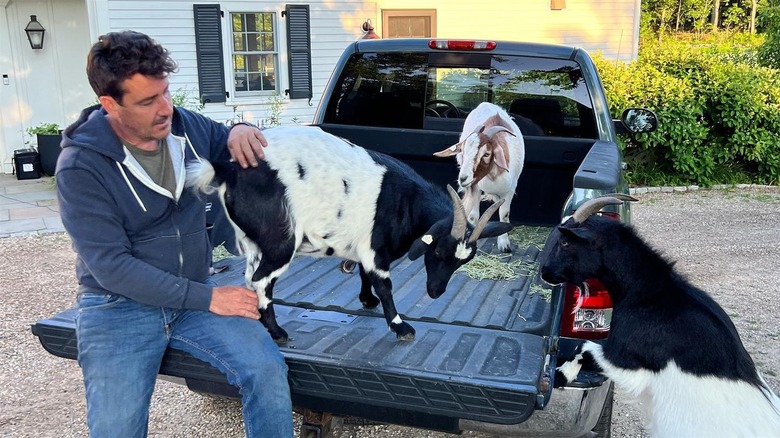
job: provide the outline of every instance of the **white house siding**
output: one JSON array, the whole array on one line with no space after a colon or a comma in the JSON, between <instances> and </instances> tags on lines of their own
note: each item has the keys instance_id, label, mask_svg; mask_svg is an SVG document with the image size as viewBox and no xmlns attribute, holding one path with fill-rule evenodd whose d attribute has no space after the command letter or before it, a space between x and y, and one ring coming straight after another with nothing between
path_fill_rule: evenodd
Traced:
<instances>
[{"instance_id":1,"label":"white house siding","mask_svg":"<svg viewBox=\"0 0 780 438\"><path fill-rule=\"evenodd\" d=\"M80 109L96 100L84 75L85 61L90 38L86 21L86 8L83 0L0 0L0 74L8 76L8 85L0 84L0 160L3 172L10 173L12 169L11 162L14 150L36 145L37 139L26 135L26 130L42 123L56 123L63 127L77 118ZM45 27L44 48L40 50L31 49L23 29L30 20L30 15L37 15L37 19Z\"/></svg>"},{"instance_id":2,"label":"white house siding","mask_svg":"<svg viewBox=\"0 0 780 438\"><path fill-rule=\"evenodd\" d=\"M280 94L283 99L281 119L283 124L299 123L306 124L311 122L316 105L336 62L346 46L361 36L360 24L367 18L376 16L376 3L353 0L326 1L295 1L281 2L247 1L216 2L202 1L197 3L219 3L225 15L223 22L223 41L229 41L228 12L274 12L276 16L277 47L280 58L277 80L282 93L288 86L286 20L280 16L287 4L305 4L310 6L312 55L312 78L313 96L311 103L304 99L291 100ZM150 35L168 49L179 65L179 71L171 77L171 91L190 90L195 97L198 86L197 62L193 13L193 2L184 0L156 1L132 1L98 0L107 11L108 23L107 31L131 29ZM227 121L239 114L246 120L261 124L269 118L271 95L253 99L244 98L206 105L203 113L219 121ZM225 48L226 78L230 81L228 46L223 44ZM237 111L234 115L234 105Z\"/></svg>"},{"instance_id":3,"label":"white house siding","mask_svg":"<svg viewBox=\"0 0 780 438\"><path fill-rule=\"evenodd\" d=\"M381 11L403 9L436 9L436 36L441 38L496 39L562 44L581 47L592 53L602 52L606 58L628 61L636 58L638 44L640 0L567 0L563 10L550 10L551 0L494 0L488 1L458 0L378 0L379 16L373 21L378 34L382 35Z\"/></svg>"}]
</instances>

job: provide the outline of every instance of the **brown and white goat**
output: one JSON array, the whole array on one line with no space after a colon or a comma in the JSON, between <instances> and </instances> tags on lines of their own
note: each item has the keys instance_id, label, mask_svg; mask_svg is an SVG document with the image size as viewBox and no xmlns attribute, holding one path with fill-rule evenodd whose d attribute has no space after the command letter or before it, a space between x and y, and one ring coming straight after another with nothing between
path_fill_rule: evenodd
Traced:
<instances>
[{"instance_id":1,"label":"brown and white goat","mask_svg":"<svg viewBox=\"0 0 780 438\"><path fill-rule=\"evenodd\" d=\"M464 191L463 202L470 222L474 223L479 216L479 207L483 192L492 202L504 201L499 210L500 221L508 223L512 199L515 193L517 182L523 168L525 156L525 145L520 129L503 108L488 102L483 102L472 111L465 120L463 130L458 143L444 150L434 153L435 156L444 157L456 155L460 168L458 183ZM501 251L511 252L510 242L507 233L498 237L498 246Z\"/></svg>"}]
</instances>

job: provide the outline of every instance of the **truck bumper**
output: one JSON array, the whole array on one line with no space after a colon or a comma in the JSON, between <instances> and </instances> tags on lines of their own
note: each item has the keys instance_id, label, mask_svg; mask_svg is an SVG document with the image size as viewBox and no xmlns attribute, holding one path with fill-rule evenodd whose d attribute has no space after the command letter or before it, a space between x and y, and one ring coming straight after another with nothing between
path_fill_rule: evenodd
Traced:
<instances>
[{"instance_id":1,"label":"truck bumper","mask_svg":"<svg viewBox=\"0 0 780 438\"><path fill-rule=\"evenodd\" d=\"M485 423L469 420L460 420L459 425L462 430L469 430L504 436L523 437L579 437L588 434L597 424L607 397L609 393L610 381L605 381L601 386L587 388L581 388L567 387L554 389L548 405L542 410L537 410L524 422L513 425L505 425Z\"/></svg>"}]
</instances>

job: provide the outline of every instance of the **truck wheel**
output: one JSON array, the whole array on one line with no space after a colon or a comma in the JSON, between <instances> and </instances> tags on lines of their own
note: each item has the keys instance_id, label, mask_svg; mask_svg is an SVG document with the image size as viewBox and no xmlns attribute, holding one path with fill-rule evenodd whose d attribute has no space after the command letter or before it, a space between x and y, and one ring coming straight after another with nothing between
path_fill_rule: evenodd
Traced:
<instances>
[{"instance_id":1,"label":"truck wheel","mask_svg":"<svg viewBox=\"0 0 780 438\"><path fill-rule=\"evenodd\" d=\"M592 431L592 435L590 436L601 438L611 438L611 425L613 408L614 398L614 388L612 383L610 381L610 387L598 422Z\"/></svg>"}]
</instances>

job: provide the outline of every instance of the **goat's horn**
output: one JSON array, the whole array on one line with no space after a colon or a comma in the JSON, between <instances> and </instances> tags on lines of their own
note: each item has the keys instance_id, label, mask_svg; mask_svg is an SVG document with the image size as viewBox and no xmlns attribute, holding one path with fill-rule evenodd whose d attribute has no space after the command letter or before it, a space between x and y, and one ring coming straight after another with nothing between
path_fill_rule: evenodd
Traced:
<instances>
[{"instance_id":1,"label":"goat's horn","mask_svg":"<svg viewBox=\"0 0 780 438\"><path fill-rule=\"evenodd\" d=\"M477 241L480 235L484 229L487 225L490 219L497 209L506 201L502 199L497 202L492 204L484 213L479 219L476 226L469 239L468 243L472 243Z\"/></svg>"},{"instance_id":2,"label":"goat's horn","mask_svg":"<svg viewBox=\"0 0 780 438\"><path fill-rule=\"evenodd\" d=\"M575 222L581 223L587 218L601 210L604 206L611 205L619 205L626 201L637 201L637 199L627 195L616 193L612 194L604 195L587 201L578 208L572 216Z\"/></svg>"},{"instance_id":3,"label":"goat's horn","mask_svg":"<svg viewBox=\"0 0 780 438\"><path fill-rule=\"evenodd\" d=\"M500 132L506 132L513 136L517 136L511 130L503 126L500 126L496 125L498 126L493 126L484 131L484 135L489 136L487 137L491 138L495 135Z\"/></svg>"},{"instance_id":4,"label":"goat's horn","mask_svg":"<svg viewBox=\"0 0 780 438\"><path fill-rule=\"evenodd\" d=\"M464 238L467 227L467 219L465 209L460 198L455 190L448 184L447 188L453 203L453 224L451 230L451 236L459 240Z\"/></svg>"},{"instance_id":5,"label":"goat's horn","mask_svg":"<svg viewBox=\"0 0 780 438\"><path fill-rule=\"evenodd\" d=\"M484 131L485 130L485 126L483 123L482 125L478 125L472 132L472 134L475 133L480 133Z\"/></svg>"}]
</instances>

